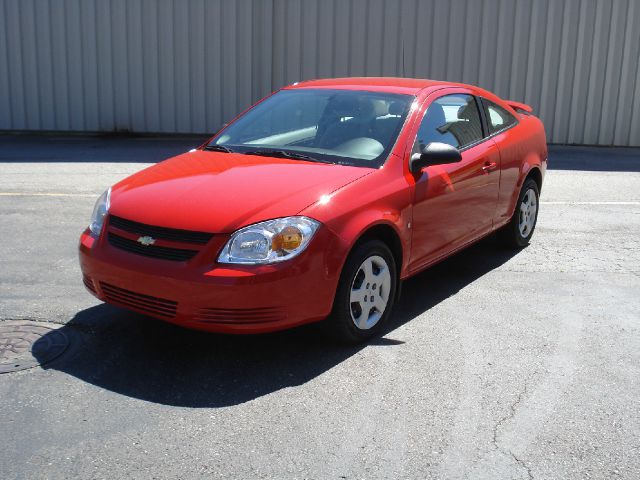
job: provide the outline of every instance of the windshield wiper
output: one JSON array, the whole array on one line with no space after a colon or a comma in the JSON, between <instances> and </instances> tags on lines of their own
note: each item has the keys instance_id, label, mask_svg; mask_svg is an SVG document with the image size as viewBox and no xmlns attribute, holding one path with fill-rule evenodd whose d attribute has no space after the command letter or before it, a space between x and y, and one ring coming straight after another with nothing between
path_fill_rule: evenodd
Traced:
<instances>
[{"instance_id":1,"label":"windshield wiper","mask_svg":"<svg viewBox=\"0 0 640 480\"><path fill-rule=\"evenodd\" d=\"M236 153L231 149L222 145L214 145L210 144L206 146L205 145L204 150L208 151L212 151L228 153Z\"/></svg>"},{"instance_id":2,"label":"windshield wiper","mask_svg":"<svg viewBox=\"0 0 640 480\"><path fill-rule=\"evenodd\" d=\"M246 155L251 155L264 156L284 158L303 160L315 162L332 164L333 162L326 160L317 158L303 154L299 153L282 150L258 150L254 151L250 151L243 153Z\"/></svg>"}]
</instances>

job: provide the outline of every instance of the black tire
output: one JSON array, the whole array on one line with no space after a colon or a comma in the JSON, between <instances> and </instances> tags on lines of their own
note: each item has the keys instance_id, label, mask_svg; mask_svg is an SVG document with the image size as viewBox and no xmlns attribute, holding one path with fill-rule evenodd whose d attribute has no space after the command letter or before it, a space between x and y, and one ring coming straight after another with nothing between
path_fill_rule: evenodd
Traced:
<instances>
[{"instance_id":1,"label":"black tire","mask_svg":"<svg viewBox=\"0 0 640 480\"><path fill-rule=\"evenodd\" d=\"M499 239L503 245L509 248L522 248L528 245L531 238L535 230L539 208L539 189L537 184L534 179L529 178L523 183L513 215L508 224L501 228L498 233ZM521 219L521 207L529 191L532 191L535 196L535 202L536 208L533 217L533 225L522 232L520 227Z\"/></svg>"},{"instance_id":2,"label":"black tire","mask_svg":"<svg viewBox=\"0 0 640 480\"><path fill-rule=\"evenodd\" d=\"M332 312L328 319L326 324L331 335L337 340L344 343L354 344L363 342L379 333L384 326L391 313L396 299L398 286L397 269L393 255L386 244L378 240L369 240L357 246L350 254L343 268L334 301ZM364 272L361 268L366 260L375 260L376 257L384 259L389 270L390 282L389 290L384 292L388 297L384 311L375 324L368 328L364 329L357 326L352 316L353 309L358 310L361 303L351 303L351 292L356 282L363 279L356 279L356 275L363 276ZM373 290L374 285L370 285L377 298L383 294L377 291L382 289L382 284ZM371 304L372 319L378 309ZM369 297L365 296L365 303Z\"/></svg>"}]
</instances>

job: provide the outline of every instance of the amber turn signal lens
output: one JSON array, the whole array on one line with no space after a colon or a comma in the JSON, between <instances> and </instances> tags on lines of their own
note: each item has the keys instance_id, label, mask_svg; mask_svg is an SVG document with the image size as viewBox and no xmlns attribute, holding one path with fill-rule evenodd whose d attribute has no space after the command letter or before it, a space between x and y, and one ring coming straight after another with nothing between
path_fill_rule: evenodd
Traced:
<instances>
[{"instance_id":1,"label":"amber turn signal lens","mask_svg":"<svg viewBox=\"0 0 640 480\"><path fill-rule=\"evenodd\" d=\"M272 241L272 250L276 251L283 250L291 251L296 249L301 245L303 236L301 231L297 228L293 226L287 226L279 233L273 236Z\"/></svg>"}]
</instances>

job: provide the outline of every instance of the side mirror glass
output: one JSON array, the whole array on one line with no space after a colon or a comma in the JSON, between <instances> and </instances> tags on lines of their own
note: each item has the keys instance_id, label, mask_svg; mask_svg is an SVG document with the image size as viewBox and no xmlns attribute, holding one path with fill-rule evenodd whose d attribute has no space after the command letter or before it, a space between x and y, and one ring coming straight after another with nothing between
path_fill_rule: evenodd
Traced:
<instances>
[{"instance_id":1,"label":"side mirror glass","mask_svg":"<svg viewBox=\"0 0 640 480\"><path fill-rule=\"evenodd\" d=\"M437 142L432 142L425 146L421 153L416 153L411 156L410 163L410 170L413 172L417 172L428 166L433 165L447 164L459 162L462 158L460 151L451 145Z\"/></svg>"}]
</instances>

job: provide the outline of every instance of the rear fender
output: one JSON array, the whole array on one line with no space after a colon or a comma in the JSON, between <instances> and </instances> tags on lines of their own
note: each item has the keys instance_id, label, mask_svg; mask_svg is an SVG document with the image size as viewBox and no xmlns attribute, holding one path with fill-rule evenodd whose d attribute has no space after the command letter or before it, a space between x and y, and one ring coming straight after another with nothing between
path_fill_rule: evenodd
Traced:
<instances>
[{"instance_id":1,"label":"rear fender","mask_svg":"<svg viewBox=\"0 0 640 480\"><path fill-rule=\"evenodd\" d=\"M512 216L515 211L516 205L519 197L520 191L523 185L525 180L532 171L533 169L538 169L542 175L542 167L540 159L534 154L530 154L525 160L522 164L520 171L517 187L514 191L512 195L510 202L510 211Z\"/></svg>"}]
</instances>

